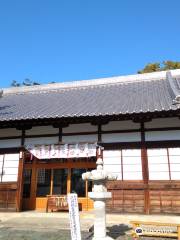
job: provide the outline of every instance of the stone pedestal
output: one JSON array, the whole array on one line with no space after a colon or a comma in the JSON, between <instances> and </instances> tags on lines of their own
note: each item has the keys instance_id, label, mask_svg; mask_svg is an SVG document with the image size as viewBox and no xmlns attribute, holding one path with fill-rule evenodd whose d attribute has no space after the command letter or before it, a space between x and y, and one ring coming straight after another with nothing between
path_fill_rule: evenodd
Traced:
<instances>
[{"instance_id":1,"label":"stone pedestal","mask_svg":"<svg viewBox=\"0 0 180 240\"><path fill-rule=\"evenodd\" d=\"M89 192L88 196L92 199L94 200L94 212L95 216L94 221L94 235L93 240L104 240L109 239L109 240L113 239L109 237L106 235L106 203L105 203L108 198L111 198L111 193L109 192Z\"/></svg>"}]
</instances>

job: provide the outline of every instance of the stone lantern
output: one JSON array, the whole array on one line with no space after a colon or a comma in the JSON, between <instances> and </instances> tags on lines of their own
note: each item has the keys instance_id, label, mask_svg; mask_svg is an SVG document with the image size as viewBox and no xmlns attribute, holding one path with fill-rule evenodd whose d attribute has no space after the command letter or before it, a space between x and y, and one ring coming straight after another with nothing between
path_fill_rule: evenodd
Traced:
<instances>
[{"instance_id":1,"label":"stone lantern","mask_svg":"<svg viewBox=\"0 0 180 240\"><path fill-rule=\"evenodd\" d=\"M109 180L116 180L117 176L113 175L113 174L103 170L103 162L102 158L99 154L96 162L97 166L97 169L93 170L90 172L83 173L82 176L83 180L88 180L93 182L93 187L92 192L89 192L88 195L93 201L94 199L94 211L95 215L94 224L94 235L93 240L98 240L113 239L106 235L106 200L110 199L112 196L111 197L111 192L107 192L106 183ZM101 151L101 149L98 150Z\"/></svg>"}]
</instances>

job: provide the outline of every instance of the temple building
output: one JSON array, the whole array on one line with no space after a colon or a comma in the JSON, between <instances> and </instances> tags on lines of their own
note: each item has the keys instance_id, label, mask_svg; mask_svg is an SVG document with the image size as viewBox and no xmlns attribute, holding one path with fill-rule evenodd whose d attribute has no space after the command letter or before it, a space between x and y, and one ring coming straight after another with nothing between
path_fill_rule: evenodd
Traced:
<instances>
[{"instance_id":1,"label":"temple building","mask_svg":"<svg viewBox=\"0 0 180 240\"><path fill-rule=\"evenodd\" d=\"M144 213L148 214L159 213L180 213L180 70L114 77L91 80L57 83L24 87L13 87L2 90L0 100L0 211L14 211L37 210L45 211L47 207L47 199L53 197L57 200L71 192L77 192L79 205L83 211L93 209L93 201L88 198L88 193L92 187L90 183L82 180L82 173L96 168L97 149L101 149L100 153L104 163L104 169L117 174L117 180L108 182L107 187L112 193L112 199L107 202L108 211L117 212ZM58 209L58 200L54 206Z\"/></svg>"}]
</instances>

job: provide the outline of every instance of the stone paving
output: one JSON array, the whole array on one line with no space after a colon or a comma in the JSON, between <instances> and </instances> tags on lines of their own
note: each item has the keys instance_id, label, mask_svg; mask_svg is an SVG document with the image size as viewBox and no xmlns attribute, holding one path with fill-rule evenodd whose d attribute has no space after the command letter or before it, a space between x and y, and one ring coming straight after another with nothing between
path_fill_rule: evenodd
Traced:
<instances>
[{"instance_id":1,"label":"stone paving","mask_svg":"<svg viewBox=\"0 0 180 240\"><path fill-rule=\"evenodd\" d=\"M0 239L7 240L57 240L55 239L69 240L70 238L69 222L68 213L64 212L54 213L46 213L42 212L28 211L30 212L14 213L0 213ZM175 223L180 223L180 219L179 216L151 215L140 215L118 214L107 214L107 228L109 235L115 239L127 240L131 240L130 232L131 226L129 222L133 220L149 221L153 221ZM82 212L80 215L81 228L82 234L82 239L91 240L92 233L88 231L91 230L93 225L93 212ZM143 239L148 239L146 238L140 238Z\"/></svg>"}]
</instances>

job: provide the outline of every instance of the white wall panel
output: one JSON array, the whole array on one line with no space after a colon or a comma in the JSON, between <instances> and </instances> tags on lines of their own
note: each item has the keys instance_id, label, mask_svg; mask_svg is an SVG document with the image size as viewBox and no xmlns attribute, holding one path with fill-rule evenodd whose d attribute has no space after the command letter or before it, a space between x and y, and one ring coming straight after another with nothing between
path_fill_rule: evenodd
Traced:
<instances>
[{"instance_id":1,"label":"white wall panel","mask_svg":"<svg viewBox=\"0 0 180 240\"><path fill-rule=\"evenodd\" d=\"M5 160L4 163L4 168L18 168L19 162L20 161L9 161Z\"/></svg>"},{"instance_id":2,"label":"white wall panel","mask_svg":"<svg viewBox=\"0 0 180 240\"><path fill-rule=\"evenodd\" d=\"M179 118L175 118L175 117L173 118L160 118L154 119L150 122L146 122L145 124L145 128L156 128L171 127L180 127L180 122Z\"/></svg>"},{"instance_id":3,"label":"white wall panel","mask_svg":"<svg viewBox=\"0 0 180 240\"><path fill-rule=\"evenodd\" d=\"M19 154L5 154L4 157L4 165L3 170L4 174L2 178L2 182L8 182L17 181L18 175L19 158Z\"/></svg>"},{"instance_id":4,"label":"white wall panel","mask_svg":"<svg viewBox=\"0 0 180 240\"><path fill-rule=\"evenodd\" d=\"M102 134L102 142L136 142L141 140L141 138L140 133L117 133L115 134Z\"/></svg>"},{"instance_id":5,"label":"white wall panel","mask_svg":"<svg viewBox=\"0 0 180 240\"><path fill-rule=\"evenodd\" d=\"M14 153L16 154L5 154L5 161L19 161L19 153Z\"/></svg>"},{"instance_id":6,"label":"white wall panel","mask_svg":"<svg viewBox=\"0 0 180 240\"><path fill-rule=\"evenodd\" d=\"M124 164L123 162L123 172L142 172L142 169L141 165L137 164L139 165L135 164L137 165L133 164Z\"/></svg>"},{"instance_id":7,"label":"white wall panel","mask_svg":"<svg viewBox=\"0 0 180 240\"><path fill-rule=\"evenodd\" d=\"M59 140L58 137L43 137L41 138L26 138L25 141L25 145L32 145L30 144L34 145L49 144L57 144Z\"/></svg>"},{"instance_id":8,"label":"white wall panel","mask_svg":"<svg viewBox=\"0 0 180 240\"><path fill-rule=\"evenodd\" d=\"M180 172L171 172L171 180L180 180Z\"/></svg>"},{"instance_id":9,"label":"white wall panel","mask_svg":"<svg viewBox=\"0 0 180 240\"><path fill-rule=\"evenodd\" d=\"M2 180L2 182L17 182L17 177L19 176L15 175L3 175Z\"/></svg>"},{"instance_id":10,"label":"white wall panel","mask_svg":"<svg viewBox=\"0 0 180 240\"><path fill-rule=\"evenodd\" d=\"M104 157L104 159L103 160L105 165L111 164L116 165L117 164L121 164L121 158L119 157Z\"/></svg>"},{"instance_id":11,"label":"white wall panel","mask_svg":"<svg viewBox=\"0 0 180 240\"><path fill-rule=\"evenodd\" d=\"M108 165L104 164L104 170L105 170L109 172L114 173L116 172L121 173L121 165L119 164L120 165L116 164L117 165L113 164L110 165L109 163Z\"/></svg>"},{"instance_id":12,"label":"white wall panel","mask_svg":"<svg viewBox=\"0 0 180 240\"><path fill-rule=\"evenodd\" d=\"M147 152L148 153L148 157L153 156L159 156L157 157L162 156L166 156L167 154L167 149L163 148L159 148L157 149L148 149Z\"/></svg>"},{"instance_id":13,"label":"white wall panel","mask_svg":"<svg viewBox=\"0 0 180 240\"><path fill-rule=\"evenodd\" d=\"M179 163L180 165L180 156L171 156L170 154L169 159L170 157L170 161L171 165L173 163Z\"/></svg>"},{"instance_id":14,"label":"white wall panel","mask_svg":"<svg viewBox=\"0 0 180 240\"><path fill-rule=\"evenodd\" d=\"M141 165L141 158L139 157L123 157L123 164L126 164L139 165L137 164Z\"/></svg>"},{"instance_id":15,"label":"white wall panel","mask_svg":"<svg viewBox=\"0 0 180 240\"><path fill-rule=\"evenodd\" d=\"M123 179L126 180L142 180L142 172L124 172L123 175Z\"/></svg>"},{"instance_id":16,"label":"white wall panel","mask_svg":"<svg viewBox=\"0 0 180 240\"><path fill-rule=\"evenodd\" d=\"M174 156L178 156L176 155L180 156L180 148L169 148L169 155Z\"/></svg>"},{"instance_id":17,"label":"white wall panel","mask_svg":"<svg viewBox=\"0 0 180 240\"><path fill-rule=\"evenodd\" d=\"M2 159L1 161L0 159L0 174L1 174L3 163Z\"/></svg>"},{"instance_id":18,"label":"white wall panel","mask_svg":"<svg viewBox=\"0 0 180 240\"><path fill-rule=\"evenodd\" d=\"M133 157L138 156L136 157L141 157L141 149L123 149L122 151L123 157Z\"/></svg>"},{"instance_id":19,"label":"white wall panel","mask_svg":"<svg viewBox=\"0 0 180 240\"><path fill-rule=\"evenodd\" d=\"M84 123L80 124L72 124L65 128L63 128L63 133L71 133L86 132L93 132L98 130L97 126L93 125L89 123Z\"/></svg>"},{"instance_id":20,"label":"white wall panel","mask_svg":"<svg viewBox=\"0 0 180 240\"><path fill-rule=\"evenodd\" d=\"M152 180L169 180L169 169L168 162L167 149L165 148L161 148L159 149L148 149L148 161L149 175L149 179Z\"/></svg>"},{"instance_id":21,"label":"white wall panel","mask_svg":"<svg viewBox=\"0 0 180 240\"><path fill-rule=\"evenodd\" d=\"M179 180L180 178L180 163L178 164L172 164L172 162L170 166L171 172L179 172Z\"/></svg>"},{"instance_id":22,"label":"white wall panel","mask_svg":"<svg viewBox=\"0 0 180 240\"><path fill-rule=\"evenodd\" d=\"M15 168L11 167L12 168L6 167L8 168L4 167L4 171L5 175L18 175L18 167L13 167Z\"/></svg>"},{"instance_id":23,"label":"white wall panel","mask_svg":"<svg viewBox=\"0 0 180 240\"><path fill-rule=\"evenodd\" d=\"M104 157L108 157L112 158L113 157L117 157L121 158L121 150L105 150L104 152L103 150L103 155Z\"/></svg>"},{"instance_id":24,"label":"white wall panel","mask_svg":"<svg viewBox=\"0 0 180 240\"><path fill-rule=\"evenodd\" d=\"M65 143L74 143L85 142L89 143L87 142L97 142L98 138L98 136L96 135L78 135L76 136L63 136L62 138L62 142Z\"/></svg>"},{"instance_id":25,"label":"white wall panel","mask_svg":"<svg viewBox=\"0 0 180 240\"><path fill-rule=\"evenodd\" d=\"M168 164L169 163L163 164L158 164L160 163L153 164L149 163L149 172L159 172L157 173L162 172L168 172L169 171Z\"/></svg>"},{"instance_id":26,"label":"white wall panel","mask_svg":"<svg viewBox=\"0 0 180 240\"><path fill-rule=\"evenodd\" d=\"M116 175L118 180L122 180L121 165L121 151L119 150L106 150L103 152L104 170L105 170L109 172L111 172Z\"/></svg>"},{"instance_id":27,"label":"white wall panel","mask_svg":"<svg viewBox=\"0 0 180 240\"><path fill-rule=\"evenodd\" d=\"M152 141L167 140L180 140L180 130L175 130L171 131L161 131L147 132L145 133L145 137L146 141Z\"/></svg>"},{"instance_id":28,"label":"white wall panel","mask_svg":"<svg viewBox=\"0 0 180 240\"><path fill-rule=\"evenodd\" d=\"M4 129L0 129L0 137L16 136L21 136L22 135L22 131L18 130L17 130L14 128L8 128Z\"/></svg>"},{"instance_id":29,"label":"white wall panel","mask_svg":"<svg viewBox=\"0 0 180 240\"><path fill-rule=\"evenodd\" d=\"M158 171L156 172L149 172L149 179L152 180L169 180L169 172L162 172Z\"/></svg>"},{"instance_id":30,"label":"white wall panel","mask_svg":"<svg viewBox=\"0 0 180 240\"><path fill-rule=\"evenodd\" d=\"M132 121L112 121L105 125L102 125L102 130L106 131L117 130L125 130L138 129L140 128L140 124L139 123L135 123Z\"/></svg>"},{"instance_id":31,"label":"white wall panel","mask_svg":"<svg viewBox=\"0 0 180 240\"><path fill-rule=\"evenodd\" d=\"M58 134L59 131L58 128L54 128L53 126L38 126L36 127L32 127L32 129L28 130L26 130L26 135L36 135L51 134Z\"/></svg>"},{"instance_id":32,"label":"white wall panel","mask_svg":"<svg viewBox=\"0 0 180 240\"><path fill-rule=\"evenodd\" d=\"M8 140L0 140L0 148L5 148L20 147L21 145L21 139L10 139Z\"/></svg>"}]
</instances>

